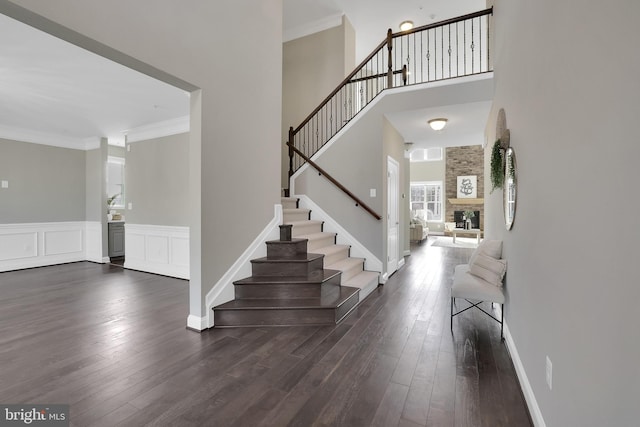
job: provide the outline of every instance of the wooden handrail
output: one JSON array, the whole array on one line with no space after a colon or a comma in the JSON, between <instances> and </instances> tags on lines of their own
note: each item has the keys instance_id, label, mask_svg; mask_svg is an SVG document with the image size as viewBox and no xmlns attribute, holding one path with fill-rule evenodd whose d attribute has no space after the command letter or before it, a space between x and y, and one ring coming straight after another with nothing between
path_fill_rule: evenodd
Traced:
<instances>
[{"instance_id":1,"label":"wooden handrail","mask_svg":"<svg viewBox=\"0 0 640 427\"><path fill-rule=\"evenodd\" d=\"M363 202L343 185L330 175L323 169L318 165L306 156L299 150L294 146L288 142L287 143L288 148L293 151L300 156L310 165L316 169L319 173L323 175L331 182L335 185L356 202L356 206L360 206L364 209L376 219L381 221L382 216L377 213L371 208Z\"/></svg>"},{"instance_id":2,"label":"wooden handrail","mask_svg":"<svg viewBox=\"0 0 640 427\"><path fill-rule=\"evenodd\" d=\"M422 26L418 27L408 30L392 34L391 37L395 38L418 32L419 32L459 22L487 15L493 15L493 6L484 10L453 18Z\"/></svg>"}]
</instances>

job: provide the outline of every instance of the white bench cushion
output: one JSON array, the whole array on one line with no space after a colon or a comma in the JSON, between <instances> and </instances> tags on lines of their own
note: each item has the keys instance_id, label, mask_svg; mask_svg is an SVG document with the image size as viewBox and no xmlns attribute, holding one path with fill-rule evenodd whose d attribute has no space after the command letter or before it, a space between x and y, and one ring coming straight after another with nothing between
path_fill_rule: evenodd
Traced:
<instances>
[{"instance_id":1,"label":"white bench cushion","mask_svg":"<svg viewBox=\"0 0 640 427\"><path fill-rule=\"evenodd\" d=\"M453 284L451 290L451 297L458 298L463 298L480 301L488 301L503 304L505 299L502 289L480 278L469 273L469 265L464 264L455 266Z\"/></svg>"}]
</instances>

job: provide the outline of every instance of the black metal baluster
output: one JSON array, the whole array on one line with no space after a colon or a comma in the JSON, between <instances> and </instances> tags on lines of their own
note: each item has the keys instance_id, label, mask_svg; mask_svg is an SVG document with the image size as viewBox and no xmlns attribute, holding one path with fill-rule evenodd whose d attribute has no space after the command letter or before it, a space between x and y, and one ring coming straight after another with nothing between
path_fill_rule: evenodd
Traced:
<instances>
[{"instance_id":1,"label":"black metal baluster","mask_svg":"<svg viewBox=\"0 0 640 427\"><path fill-rule=\"evenodd\" d=\"M458 22L456 22L456 76L458 76L460 75L459 68L459 42L458 44L459 38L459 33Z\"/></svg>"},{"instance_id":2,"label":"black metal baluster","mask_svg":"<svg viewBox=\"0 0 640 427\"><path fill-rule=\"evenodd\" d=\"M444 27L440 27L441 29L441 79L445 78L444 77Z\"/></svg>"},{"instance_id":3,"label":"black metal baluster","mask_svg":"<svg viewBox=\"0 0 640 427\"><path fill-rule=\"evenodd\" d=\"M424 65L422 55L423 51L424 53L423 44L423 34L421 31L420 38L420 63L420 67L421 71L420 76L420 82L423 82L424 80Z\"/></svg>"},{"instance_id":4,"label":"black metal baluster","mask_svg":"<svg viewBox=\"0 0 640 427\"><path fill-rule=\"evenodd\" d=\"M479 36L479 72L482 72L482 54L483 56L482 47L482 17L478 17L479 23L479 28L478 32Z\"/></svg>"},{"instance_id":5,"label":"black metal baluster","mask_svg":"<svg viewBox=\"0 0 640 427\"><path fill-rule=\"evenodd\" d=\"M463 27L464 31L463 37L464 55L464 75L468 74L467 73L467 63L466 46L467 48L466 41L466 22L465 22Z\"/></svg>"},{"instance_id":6,"label":"black metal baluster","mask_svg":"<svg viewBox=\"0 0 640 427\"><path fill-rule=\"evenodd\" d=\"M472 41L470 46L471 48L471 73L472 75L475 71L475 57L474 46L475 48L474 41L474 21L472 18L471 23L471 39Z\"/></svg>"},{"instance_id":7,"label":"black metal baluster","mask_svg":"<svg viewBox=\"0 0 640 427\"><path fill-rule=\"evenodd\" d=\"M414 66L414 70L413 74L414 78L414 84L417 83L417 72L416 49L416 33L413 33L413 50Z\"/></svg>"},{"instance_id":8,"label":"black metal baluster","mask_svg":"<svg viewBox=\"0 0 640 427\"><path fill-rule=\"evenodd\" d=\"M491 70L490 55L490 15L487 15L487 71Z\"/></svg>"},{"instance_id":9,"label":"black metal baluster","mask_svg":"<svg viewBox=\"0 0 640 427\"><path fill-rule=\"evenodd\" d=\"M427 51L426 55L427 63L427 82L430 81L430 40L429 36L430 30L427 30Z\"/></svg>"},{"instance_id":10,"label":"black metal baluster","mask_svg":"<svg viewBox=\"0 0 640 427\"><path fill-rule=\"evenodd\" d=\"M449 67L449 77L452 77L451 68L451 51L452 53L451 46L451 27L452 26L448 25L448 39L449 37L448 44L448 53L449 59L448 57Z\"/></svg>"}]
</instances>

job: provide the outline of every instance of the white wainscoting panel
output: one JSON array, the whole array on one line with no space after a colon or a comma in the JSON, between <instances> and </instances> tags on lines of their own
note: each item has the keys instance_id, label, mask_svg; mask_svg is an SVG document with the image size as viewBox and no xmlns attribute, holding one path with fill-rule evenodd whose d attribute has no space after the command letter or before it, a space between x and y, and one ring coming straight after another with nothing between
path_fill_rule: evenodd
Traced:
<instances>
[{"instance_id":1,"label":"white wainscoting panel","mask_svg":"<svg viewBox=\"0 0 640 427\"><path fill-rule=\"evenodd\" d=\"M38 239L38 233L35 231L29 231L29 232L5 234L0 231L0 261L5 261L17 259L30 258L37 257Z\"/></svg>"},{"instance_id":2,"label":"white wainscoting panel","mask_svg":"<svg viewBox=\"0 0 640 427\"><path fill-rule=\"evenodd\" d=\"M125 223L125 268L127 268L185 279L189 279L189 227L161 226L141 224L133 224Z\"/></svg>"},{"instance_id":3,"label":"white wainscoting panel","mask_svg":"<svg viewBox=\"0 0 640 427\"><path fill-rule=\"evenodd\" d=\"M44 231L44 255L47 256L82 252L83 250L84 241L83 236L85 227L81 228L83 229L59 231Z\"/></svg>"},{"instance_id":4,"label":"white wainscoting panel","mask_svg":"<svg viewBox=\"0 0 640 427\"><path fill-rule=\"evenodd\" d=\"M11 224L0 224L0 271L6 271L86 260L85 239L86 224L83 220L79 222L33 223Z\"/></svg>"}]
</instances>

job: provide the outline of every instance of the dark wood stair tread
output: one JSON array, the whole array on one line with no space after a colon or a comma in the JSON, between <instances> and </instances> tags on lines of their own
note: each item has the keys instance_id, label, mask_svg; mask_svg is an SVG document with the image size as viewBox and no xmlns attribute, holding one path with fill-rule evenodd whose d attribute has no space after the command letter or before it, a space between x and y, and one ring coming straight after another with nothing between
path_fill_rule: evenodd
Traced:
<instances>
[{"instance_id":1,"label":"dark wood stair tread","mask_svg":"<svg viewBox=\"0 0 640 427\"><path fill-rule=\"evenodd\" d=\"M310 298L276 299L236 299L220 305L214 308L214 310L265 310L314 309L323 308L332 309L339 306L359 292L359 289L345 286L340 286L335 285L337 291L329 293L326 297Z\"/></svg>"},{"instance_id":2,"label":"dark wood stair tread","mask_svg":"<svg viewBox=\"0 0 640 427\"><path fill-rule=\"evenodd\" d=\"M329 280L335 276L341 274L341 271L325 269L315 271L305 276L251 276L234 282L235 285L264 284L262 285L279 284L286 284L290 283L301 284L320 284Z\"/></svg>"},{"instance_id":3,"label":"dark wood stair tread","mask_svg":"<svg viewBox=\"0 0 640 427\"><path fill-rule=\"evenodd\" d=\"M251 260L252 263L305 263L319 259L325 256L322 254L307 253L305 254L297 254L293 256L285 258L274 258L264 257Z\"/></svg>"}]
</instances>

